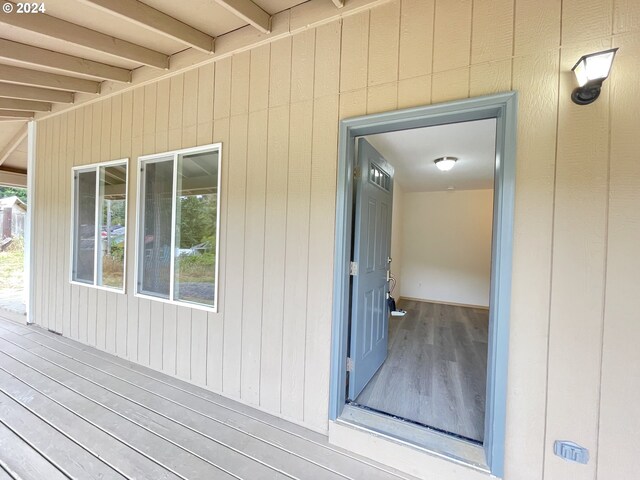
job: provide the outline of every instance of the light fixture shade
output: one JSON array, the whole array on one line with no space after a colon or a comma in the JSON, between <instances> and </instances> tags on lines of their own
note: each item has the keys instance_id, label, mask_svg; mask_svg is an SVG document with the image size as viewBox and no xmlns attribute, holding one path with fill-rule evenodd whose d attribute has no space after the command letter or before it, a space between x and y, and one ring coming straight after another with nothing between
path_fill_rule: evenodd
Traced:
<instances>
[{"instance_id":1,"label":"light fixture shade","mask_svg":"<svg viewBox=\"0 0 640 480\"><path fill-rule=\"evenodd\" d=\"M454 166L458 158L454 157L450 157L446 156L448 157L442 157L435 160L434 161L435 165L437 166L439 170L443 171L447 171L451 170Z\"/></svg>"},{"instance_id":2,"label":"light fixture shade","mask_svg":"<svg viewBox=\"0 0 640 480\"><path fill-rule=\"evenodd\" d=\"M572 70L576 76L579 87L575 89L572 95L572 99L575 103L583 105L591 103L599 96L602 83L609 75L613 61L618 48L615 48L582 56L574 66Z\"/></svg>"}]
</instances>

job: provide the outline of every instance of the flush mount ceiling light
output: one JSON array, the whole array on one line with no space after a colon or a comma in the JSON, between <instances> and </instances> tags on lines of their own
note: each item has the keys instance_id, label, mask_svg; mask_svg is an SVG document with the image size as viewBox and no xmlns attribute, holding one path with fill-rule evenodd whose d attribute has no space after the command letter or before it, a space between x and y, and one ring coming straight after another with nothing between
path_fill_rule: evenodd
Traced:
<instances>
[{"instance_id":1,"label":"flush mount ceiling light","mask_svg":"<svg viewBox=\"0 0 640 480\"><path fill-rule=\"evenodd\" d=\"M579 87L573 91L571 97L574 103L581 105L586 105L595 101L598 97L600 93L602 84L609 74L618 47L607 50L582 56L572 69L576 76Z\"/></svg>"},{"instance_id":2,"label":"flush mount ceiling light","mask_svg":"<svg viewBox=\"0 0 640 480\"><path fill-rule=\"evenodd\" d=\"M435 160L434 161L435 165L437 166L439 170L444 171L448 171L452 169L458 159L459 158L455 157L445 156L447 157L442 157Z\"/></svg>"}]
</instances>

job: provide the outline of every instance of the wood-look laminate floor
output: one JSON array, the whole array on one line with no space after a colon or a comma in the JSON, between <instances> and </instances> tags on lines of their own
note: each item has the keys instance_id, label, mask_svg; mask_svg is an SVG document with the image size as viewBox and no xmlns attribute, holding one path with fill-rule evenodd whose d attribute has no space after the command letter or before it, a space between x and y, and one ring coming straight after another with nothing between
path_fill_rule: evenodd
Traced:
<instances>
[{"instance_id":1,"label":"wood-look laminate floor","mask_svg":"<svg viewBox=\"0 0 640 480\"><path fill-rule=\"evenodd\" d=\"M347 480L415 480L414 478L331 445L324 436L198 387L34 327L27 327L0 319L0 480L125 480L245 480L290 479Z\"/></svg>"},{"instance_id":2,"label":"wood-look laminate floor","mask_svg":"<svg viewBox=\"0 0 640 480\"><path fill-rule=\"evenodd\" d=\"M488 325L488 310L413 301L402 300L398 305L407 311L405 317L390 317L388 356L385 362L356 400L358 404L482 442L483 438L486 388Z\"/></svg>"}]
</instances>

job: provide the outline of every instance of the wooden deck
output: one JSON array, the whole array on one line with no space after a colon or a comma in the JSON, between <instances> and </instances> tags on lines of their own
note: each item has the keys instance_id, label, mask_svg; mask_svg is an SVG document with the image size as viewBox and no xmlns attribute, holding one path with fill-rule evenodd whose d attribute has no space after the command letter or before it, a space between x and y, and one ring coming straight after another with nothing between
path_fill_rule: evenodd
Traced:
<instances>
[{"instance_id":1,"label":"wooden deck","mask_svg":"<svg viewBox=\"0 0 640 480\"><path fill-rule=\"evenodd\" d=\"M337 479L395 480L412 478L328 444L326 437L192 385L64 338L36 327L26 327L0 319L0 479L48 480L67 479L245 479L256 480L279 479Z\"/></svg>"}]
</instances>

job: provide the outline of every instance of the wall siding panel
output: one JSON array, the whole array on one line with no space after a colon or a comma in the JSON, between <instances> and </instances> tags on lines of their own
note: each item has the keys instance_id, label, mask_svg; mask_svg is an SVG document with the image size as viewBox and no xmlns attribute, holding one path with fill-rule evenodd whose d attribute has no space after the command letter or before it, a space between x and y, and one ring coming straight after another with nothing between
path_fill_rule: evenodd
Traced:
<instances>
[{"instance_id":1,"label":"wall siding panel","mask_svg":"<svg viewBox=\"0 0 640 480\"><path fill-rule=\"evenodd\" d=\"M519 320L511 323L510 366L509 384L513 386L507 415L515 421L508 423L507 437L513 439L506 447L506 478L513 476L522 480L533 480L542 478L545 425L535 420L536 413L546 409L546 370L548 350L547 345L549 328L548 315L550 302L551 254L553 227L558 90L559 53L551 52L514 60L513 88L519 92L519 108L531 111L518 123L516 208L520 213L514 223L514 253L512 295L520 300L512 305L512 317ZM528 435L522 436L513 431L516 425L526 425ZM525 376L514 374L525 370L530 373Z\"/></svg>"},{"instance_id":2,"label":"wall siding panel","mask_svg":"<svg viewBox=\"0 0 640 480\"><path fill-rule=\"evenodd\" d=\"M54 238L47 242L45 249L45 259L47 276L46 283L47 298L44 304L46 320L48 328L55 330L55 299L51 297L55 295L55 290L56 286L55 281L56 277L55 268L55 259L56 239ZM59 134L59 119L53 122L52 127L48 133L49 137L48 143L50 147L53 157L48 167L49 168L48 175L50 178L57 174L55 166L59 157L59 139L55 139ZM52 233L55 231L55 214L49 218L45 226L47 234L47 238L51 238ZM54 204L57 193L55 187L50 187L47 193L47 199L48 205Z\"/></svg>"},{"instance_id":3,"label":"wall siding panel","mask_svg":"<svg viewBox=\"0 0 640 480\"><path fill-rule=\"evenodd\" d=\"M260 406L272 411L280 413L282 367L282 345L284 306L284 286L287 218L286 211L288 194L287 185L289 149L289 132L290 118L288 105L269 109L269 123L267 143L267 156L265 226L265 252L270 252L264 258L264 283L262 313L263 320L260 370Z\"/></svg>"},{"instance_id":4,"label":"wall siding panel","mask_svg":"<svg viewBox=\"0 0 640 480\"><path fill-rule=\"evenodd\" d=\"M218 295L218 313L207 313L208 322L207 365L207 385L212 389L218 392L222 392L223 378L224 338L224 317L226 282L219 282ZM226 279L226 232L227 228L229 189L229 166L229 118L215 121L213 125L214 142L222 142L221 182L220 217L220 232L218 236L219 246L219 279Z\"/></svg>"},{"instance_id":5,"label":"wall siding panel","mask_svg":"<svg viewBox=\"0 0 640 480\"><path fill-rule=\"evenodd\" d=\"M260 369L263 295L265 215L267 160L267 132L268 110L253 111L249 116L246 203L245 232L244 270L242 328L241 397L257 406L260 401Z\"/></svg>"},{"instance_id":6,"label":"wall siding panel","mask_svg":"<svg viewBox=\"0 0 640 480\"><path fill-rule=\"evenodd\" d=\"M393 0L371 11L369 28L368 71L368 85L372 86L396 81L398 77L399 42L400 14L400 0Z\"/></svg>"},{"instance_id":7,"label":"wall siding panel","mask_svg":"<svg viewBox=\"0 0 640 480\"><path fill-rule=\"evenodd\" d=\"M473 0L454 0L448 1L438 0L435 7L435 21L433 47L433 72L441 72L468 66L470 61L471 51L472 17Z\"/></svg>"},{"instance_id":8,"label":"wall siding panel","mask_svg":"<svg viewBox=\"0 0 640 480\"><path fill-rule=\"evenodd\" d=\"M356 15L343 19L342 38L341 61L340 91L343 92L366 87L368 75L369 21L370 12L366 11Z\"/></svg>"},{"instance_id":9,"label":"wall siding panel","mask_svg":"<svg viewBox=\"0 0 640 480\"><path fill-rule=\"evenodd\" d=\"M568 95L560 96L559 103L554 225L551 289L547 411L546 426L546 446L551 449L554 439L570 438L589 449L592 455L597 455L597 440L599 389L602 346L604 274L606 247L606 218L607 214L609 141L608 136L608 89L604 88L598 102L586 109L574 104ZM547 455L545 461L545 478L567 478L574 475L575 466L554 455ZM562 50L560 61L561 68L566 71L572 67L581 50L568 48ZM595 462L582 468L581 478L595 478ZM573 79L568 75L563 75L560 84L563 91L570 91Z\"/></svg>"},{"instance_id":10,"label":"wall siding panel","mask_svg":"<svg viewBox=\"0 0 640 480\"><path fill-rule=\"evenodd\" d=\"M562 3L555 0L517 0L515 9L514 30L514 55L521 55L538 54L544 51L558 48L560 44L561 26L561 15Z\"/></svg>"},{"instance_id":11,"label":"wall siding panel","mask_svg":"<svg viewBox=\"0 0 640 480\"><path fill-rule=\"evenodd\" d=\"M621 49L616 59L616 76L611 78L610 95L612 133L611 138L608 220L607 262L603 341L603 355L599 426L599 450L597 473L599 479L632 478L637 475L636 453L640 447L640 415L633 408L629 409L629 401L637 402L640 397L640 377L633 373L633 368L621 368L621 366L637 366L640 362L640 354L637 347L640 342L640 323L638 317L640 302L636 293L640 288L640 251L640 195L640 164L637 153L640 146L640 138L637 134L638 114L640 110L640 88L634 73L640 69L640 35L636 34L614 42Z\"/></svg>"},{"instance_id":12,"label":"wall siding panel","mask_svg":"<svg viewBox=\"0 0 640 480\"><path fill-rule=\"evenodd\" d=\"M399 79L408 79L431 73L432 69L435 0L402 0L401 7L398 69Z\"/></svg>"},{"instance_id":13,"label":"wall siding panel","mask_svg":"<svg viewBox=\"0 0 640 480\"><path fill-rule=\"evenodd\" d=\"M333 243L325 241L325 235L333 235L334 227L336 164L333 158L338 139L338 95L317 99L314 103L309 222L309 246L307 305L307 322L305 344L304 420L320 431L326 429L328 411L327 404L329 377L329 351L322 346L330 343L331 329L331 316L329 310L323 307L332 303L332 280L333 270L331 262L334 250Z\"/></svg>"},{"instance_id":14,"label":"wall siding panel","mask_svg":"<svg viewBox=\"0 0 640 480\"><path fill-rule=\"evenodd\" d=\"M226 249L225 260L231 268L226 270L226 276L224 329L223 362L223 391L234 397L240 397L240 388L241 357L243 296L244 246L246 239L244 233L246 208L247 146L248 120L248 114L243 114L230 118L228 174L228 217L234 220L227 223L226 232ZM248 90L244 89L244 93L248 98Z\"/></svg>"},{"instance_id":15,"label":"wall siding panel","mask_svg":"<svg viewBox=\"0 0 640 480\"><path fill-rule=\"evenodd\" d=\"M514 11L514 0L474 0L473 5L471 52L471 65L508 58L512 55L513 45Z\"/></svg>"},{"instance_id":16,"label":"wall siding panel","mask_svg":"<svg viewBox=\"0 0 640 480\"><path fill-rule=\"evenodd\" d=\"M307 29L304 17L294 19L300 29L259 46L38 122L35 216L35 246L35 322L65 335L237 399L320 432L327 432L338 119L515 89L519 94L516 193L505 480L604 480L634 477L640 419L628 406L640 402L640 388L632 370L639 362L637 312L640 175L637 162L638 84L636 77L640 55L640 12L635 1L619 0L560 1L506 0L391 0L371 9L357 7L338 21ZM218 300L216 313L134 297L136 199L139 155L222 142ZM71 166L130 157L126 295L60 282L70 266ZM599 101L588 107L575 106L568 98L575 82L569 70L582 54L619 45L621 49ZM465 467L427 456L417 474L425 479L460 480ZM589 448L592 460L584 467L553 456L554 440L571 439ZM381 439L371 444L372 456L385 446ZM468 478L489 478L471 470Z\"/></svg>"}]
</instances>

